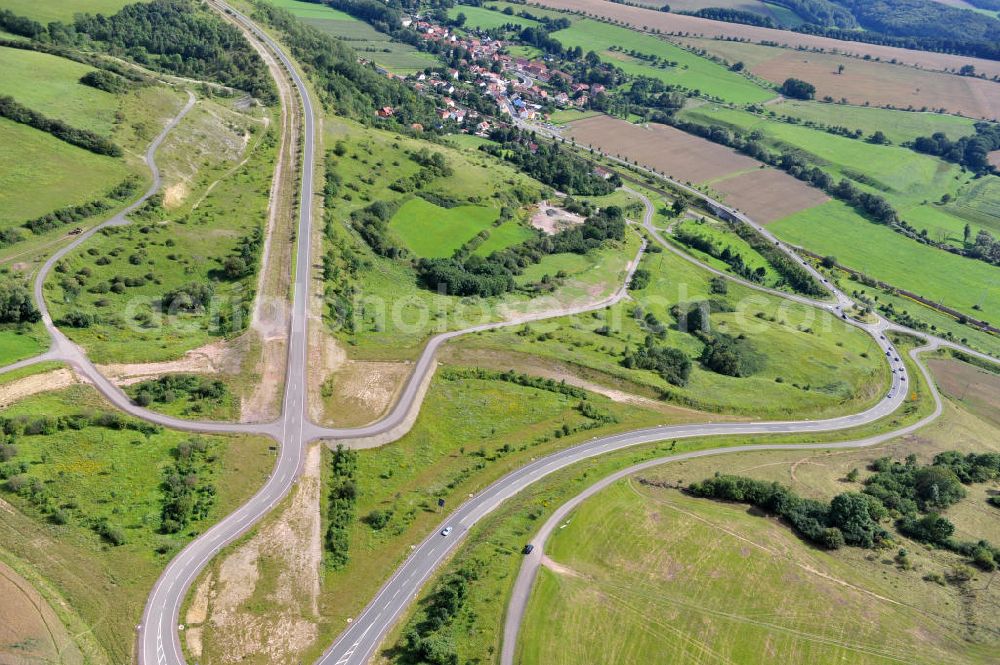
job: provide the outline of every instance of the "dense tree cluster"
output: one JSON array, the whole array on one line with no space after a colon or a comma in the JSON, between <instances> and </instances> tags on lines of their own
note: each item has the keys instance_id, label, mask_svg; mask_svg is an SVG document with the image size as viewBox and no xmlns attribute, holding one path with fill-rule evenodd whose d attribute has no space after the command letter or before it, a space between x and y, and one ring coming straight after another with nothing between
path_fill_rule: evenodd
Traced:
<instances>
[{"instance_id":1,"label":"dense tree cluster","mask_svg":"<svg viewBox=\"0 0 1000 665\"><path fill-rule=\"evenodd\" d=\"M332 456L332 473L328 498L328 526L325 539L329 565L334 569L342 569L349 561L350 536L349 530L356 517L356 508L357 488L355 482L357 463L357 453L339 444Z\"/></svg>"},{"instance_id":2,"label":"dense tree cluster","mask_svg":"<svg viewBox=\"0 0 1000 665\"><path fill-rule=\"evenodd\" d=\"M178 445L174 452L175 462L164 470L164 480L162 485L163 503L161 514L161 532L166 533L178 533L192 522L205 519L208 515L215 500L216 488L205 480L210 474L210 464L216 459L209 453L210 447L208 442L202 439L194 439Z\"/></svg>"},{"instance_id":3,"label":"dense tree cluster","mask_svg":"<svg viewBox=\"0 0 1000 665\"><path fill-rule=\"evenodd\" d=\"M390 236L389 221L398 209L399 201L389 202L378 200L361 209L351 212L351 222L353 226L376 254L389 258L401 258L407 255L407 250L397 245Z\"/></svg>"},{"instance_id":4,"label":"dense tree cluster","mask_svg":"<svg viewBox=\"0 0 1000 665\"><path fill-rule=\"evenodd\" d=\"M22 284L13 280L0 281L0 324L9 324L32 323L41 320L41 315L37 308L35 307L28 289Z\"/></svg>"},{"instance_id":5,"label":"dense tree cluster","mask_svg":"<svg viewBox=\"0 0 1000 665\"><path fill-rule=\"evenodd\" d=\"M647 335L643 344L634 349L627 349L622 362L623 366L630 369L642 369L655 371L662 378L673 385L682 386L686 385L690 375L692 364L690 359L681 349L658 345L653 335Z\"/></svg>"},{"instance_id":6,"label":"dense tree cluster","mask_svg":"<svg viewBox=\"0 0 1000 665\"><path fill-rule=\"evenodd\" d=\"M168 404L186 396L194 400L219 400L227 395L228 390L224 382L193 374L170 374L151 380L142 382L133 388L134 399L137 404L144 407L154 403Z\"/></svg>"},{"instance_id":7,"label":"dense tree cluster","mask_svg":"<svg viewBox=\"0 0 1000 665\"><path fill-rule=\"evenodd\" d=\"M815 86L812 84L797 78L787 78L779 88L779 92L783 95L787 97L804 100L810 100L814 98L816 90Z\"/></svg>"},{"instance_id":8,"label":"dense tree cluster","mask_svg":"<svg viewBox=\"0 0 1000 665\"><path fill-rule=\"evenodd\" d=\"M405 651L406 661L428 665L458 665L458 656L455 645L447 636L444 629L452 624L463 607L468 596L470 582L478 578L477 570L467 565L443 578L423 605L422 615L414 618L404 631L400 648Z\"/></svg>"},{"instance_id":9,"label":"dense tree cluster","mask_svg":"<svg viewBox=\"0 0 1000 665\"><path fill-rule=\"evenodd\" d=\"M739 222L730 222L730 228L768 262L771 267L780 275L784 283L795 291L806 295L817 296L825 295L826 291L813 275L791 257L768 241L763 235L749 225Z\"/></svg>"},{"instance_id":10,"label":"dense tree cluster","mask_svg":"<svg viewBox=\"0 0 1000 665\"><path fill-rule=\"evenodd\" d=\"M162 311L173 314L182 313L191 313L203 311L209 306L214 295L214 288L211 284L191 282L185 285L164 294L161 299L161 307Z\"/></svg>"},{"instance_id":11,"label":"dense tree cluster","mask_svg":"<svg viewBox=\"0 0 1000 665\"><path fill-rule=\"evenodd\" d=\"M953 140L943 133L938 132L928 137L919 137L913 141L913 149L923 153L938 156L948 161L959 164L978 173L982 173L994 170L989 161L989 153L1000 148L1000 125L979 121L975 126L975 134Z\"/></svg>"},{"instance_id":12,"label":"dense tree cluster","mask_svg":"<svg viewBox=\"0 0 1000 665\"><path fill-rule=\"evenodd\" d=\"M625 224L621 209L615 206L608 206L599 213L586 219L582 225L566 228L551 236L533 238L519 245L495 252L486 257L475 255L454 257L446 259L420 259L416 265L419 282L427 288L452 295L464 296L477 295L484 297L495 296L515 289L514 276L518 274L527 266L539 262L543 256L551 254L568 253L584 254L599 247L607 240L624 240Z\"/></svg>"},{"instance_id":13,"label":"dense tree cluster","mask_svg":"<svg viewBox=\"0 0 1000 665\"><path fill-rule=\"evenodd\" d=\"M853 15L845 8L828 0L774 0L773 4L790 9L807 22L819 26L843 28L850 29L857 28L857 23Z\"/></svg>"},{"instance_id":14,"label":"dense tree cluster","mask_svg":"<svg viewBox=\"0 0 1000 665\"><path fill-rule=\"evenodd\" d=\"M126 92L131 86L130 82L125 78L113 72L105 70L95 70L83 75L80 79L80 83L109 93L116 94Z\"/></svg>"},{"instance_id":15,"label":"dense tree cluster","mask_svg":"<svg viewBox=\"0 0 1000 665\"><path fill-rule=\"evenodd\" d=\"M837 549L845 544L870 548L890 538L888 532L878 524L887 515L887 511L877 499L863 493L845 493L837 495L829 504L800 497L783 485L735 475L716 475L715 477L691 484L687 490L695 496L750 504L787 520L800 535L817 544L829 549Z\"/></svg>"},{"instance_id":16,"label":"dense tree cluster","mask_svg":"<svg viewBox=\"0 0 1000 665\"><path fill-rule=\"evenodd\" d=\"M674 237L683 244L703 252L726 263L736 275L748 281L762 283L766 274L766 269L762 266L755 269L746 264L742 255L728 246L721 249L708 237L681 226L674 231Z\"/></svg>"},{"instance_id":17,"label":"dense tree cluster","mask_svg":"<svg viewBox=\"0 0 1000 665\"><path fill-rule=\"evenodd\" d=\"M690 12L677 12L708 19L757 26L771 28L775 28L779 27L771 17L754 12L731 8L706 7Z\"/></svg>"},{"instance_id":18,"label":"dense tree cluster","mask_svg":"<svg viewBox=\"0 0 1000 665\"><path fill-rule=\"evenodd\" d=\"M207 6L187 0L153 0L149 2L128 5L113 16L83 14L77 16L74 27L77 32L102 45L112 53L158 69L182 76L213 80L247 92L269 104L277 99L274 85L263 62L238 29L222 20Z\"/></svg>"},{"instance_id":19,"label":"dense tree cluster","mask_svg":"<svg viewBox=\"0 0 1000 665\"><path fill-rule=\"evenodd\" d=\"M98 154L118 157L123 154L122 149L109 139L89 130L75 128L60 120L49 118L41 113L28 108L22 105L9 96L0 96L0 116L16 122L28 125L41 131L49 133L61 140Z\"/></svg>"},{"instance_id":20,"label":"dense tree cluster","mask_svg":"<svg viewBox=\"0 0 1000 665\"><path fill-rule=\"evenodd\" d=\"M744 377L749 376L761 370L765 363L765 356L757 351L749 339L743 335L733 336L718 331L711 334L700 334L705 346L699 359L703 366L719 374L735 377Z\"/></svg>"},{"instance_id":21,"label":"dense tree cluster","mask_svg":"<svg viewBox=\"0 0 1000 665\"><path fill-rule=\"evenodd\" d=\"M594 196L609 194L621 185L620 177L613 173L607 177L596 172L591 164L555 143L546 144L538 141L536 135L513 128L497 128L490 132L490 138L497 143L484 145L480 148L488 153L511 162L524 172L543 183L568 194Z\"/></svg>"}]
</instances>

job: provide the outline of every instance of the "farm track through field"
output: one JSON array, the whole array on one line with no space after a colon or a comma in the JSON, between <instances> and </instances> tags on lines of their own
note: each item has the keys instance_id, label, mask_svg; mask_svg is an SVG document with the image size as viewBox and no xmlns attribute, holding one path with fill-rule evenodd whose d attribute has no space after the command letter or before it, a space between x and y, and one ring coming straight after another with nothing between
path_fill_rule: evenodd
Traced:
<instances>
[{"instance_id":1,"label":"farm track through field","mask_svg":"<svg viewBox=\"0 0 1000 665\"><path fill-rule=\"evenodd\" d=\"M209 4L248 29L248 35L270 51L280 61L293 82L303 108L303 141L293 300L288 335L288 357L282 418L270 423L248 424L184 421L148 411L137 406L94 367L81 349L67 339L54 324L44 301L43 282L58 260L106 226L128 224L127 216L160 188L160 177L154 160L156 148L194 104L194 96L151 145L146 157L153 176L152 188L123 212L86 233L51 257L37 275L34 293L53 346L45 354L0 369L0 373L46 360L63 360L91 382L116 407L136 417L181 431L266 434L281 443L277 464L264 486L244 505L189 544L168 565L152 590L138 633L140 663L178 665L184 662L177 633L179 612L189 586L214 555L245 532L287 495L301 472L305 448L315 440L363 439L397 431L419 407L423 380L433 368L435 351L445 342L461 335L556 316L602 309L627 297L627 284L639 260L634 261L624 283L612 297L582 308L546 313L436 335L427 344L397 404L380 423L359 429L320 428L308 419L306 395L307 298L311 270L313 185L315 156L315 114L308 88L281 47L245 16L216 0ZM889 414L902 403L906 392L900 385L906 371L900 362L887 398L864 413L826 420L790 422L726 423L652 428L597 439L536 460L503 478L461 506L448 519L459 525L454 537L445 540L434 533L419 545L359 618L355 620L319 661L330 665L366 662L412 598L472 526L514 494L543 477L578 461L611 451L663 439L725 434L785 433L835 430L861 425ZM746 284L752 288L835 312L851 301L831 285L836 305ZM851 323L868 331L880 347L891 355L892 347L882 334L888 328L928 337L881 321L874 325ZM651 204L646 200L645 226L651 228ZM940 340L932 340L931 345L960 346ZM652 237L665 244L654 228Z\"/></svg>"}]
</instances>

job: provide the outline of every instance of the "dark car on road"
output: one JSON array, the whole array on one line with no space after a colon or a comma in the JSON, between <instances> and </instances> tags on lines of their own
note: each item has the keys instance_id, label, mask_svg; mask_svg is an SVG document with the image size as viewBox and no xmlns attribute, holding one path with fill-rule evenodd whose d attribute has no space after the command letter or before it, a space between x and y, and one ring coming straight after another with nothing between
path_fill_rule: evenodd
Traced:
<instances>
[{"instance_id":1,"label":"dark car on road","mask_svg":"<svg viewBox=\"0 0 1000 665\"><path fill-rule=\"evenodd\" d=\"M524 546L523 550L523 554L527 555L531 553L534 549L534 545L529 543Z\"/></svg>"}]
</instances>

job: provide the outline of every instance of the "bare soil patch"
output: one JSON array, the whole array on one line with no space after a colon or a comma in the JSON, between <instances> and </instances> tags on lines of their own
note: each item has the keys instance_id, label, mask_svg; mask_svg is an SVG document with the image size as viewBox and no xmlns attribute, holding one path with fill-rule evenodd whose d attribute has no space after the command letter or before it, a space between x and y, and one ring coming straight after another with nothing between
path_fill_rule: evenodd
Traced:
<instances>
[{"instance_id":1,"label":"bare soil patch","mask_svg":"<svg viewBox=\"0 0 1000 665\"><path fill-rule=\"evenodd\" d=\"M201 663L299 663L301 655L318 637L319 574L321 561L320 487L321 447L314 444L307 453L304 472L290 500L275 518L264 525L250 539L224 558L197 588L187 619L206 617L203 623L187 627L186 633L196 629L194 642L201 652Z\"/></svg>"},{"instance_id":2,"label":"bare soil patch","mask_svg":"<svg viewBox=\"0 0 1000 665\"><path fill-rule=\"evenodd\" d=\"M60 369L21 378L0 386L0 408L6 407L26 397L48 391L59 390L79 382L79 378L69 369Z\"/></svg>"},{"instance_id":3,"label":"bare soil patch","mask_svg":"<svg viewBox=\"0 0 1000 665\"><path fill-rule=\"evenodd\" d=\"M151 363L111 364L97 366L100 372L118 385L128 385L166 374L175 373L238 374L240 370L245 350L239 342L218 341L186 352L179 360Z\"/></svg>"},{"instance_id":4,"label":"bare soil patch","mask_svg":"<svg viewBox=\"0 0 1000 665\"><path fill-rule=\"evenodd\" d=\"M261 341L261 353L254 371L254 382L252 388L241 401L240 422L265 422L277 418L280 413L280 399L285 379L285 365L287 358L287 342L285 338L272 338Z\"/></svg>"},{"instance_id":5,"label":"bare soil patch","mask_svg":"<svg viewBox=\"0 0 1000 665\"><path fill-rule=\"evenodd\" d=\"M730 23L608 2L604 0L532 0L531 4L562 10L582 12L596 16L614 19L639 30L659 30L663 33L686 33L690 36L721 37L737 37L755 42L770 41L783 45L822 49L860 56L868 55L887 61L893 60L932 70L958 71L965 63L974 65L977 72L984 73L989 77L1000 75L1000 62L948 54L936 53L847 41L775 29Z\"/></svg>"},{"instance_id":6,"label":"bare soil patch","mask_svg":"<svg viewBox=\"0 0 1000 665\"><path fill-rule=\"evenodd\" d=\"M999 150L988 153L988 160L990 164L997 168L1000 168L1000 150Z\"/></svg>"},{"instance_id":7,"label":"bare soil patch","mask_svg":"<svg viewBox=\"0 0 1000 665\"><path fill-rule=\"evenodd\" d=\"M7 665L31 665L37 663L59 663L69 665L76 665L84 662L83 656L49 604L26 580L6 565L0 562L0 663Z\"/></svg>"},{"instance_id":8,"label":"bare soil patch","mask_svg":"<svg viewBox=\"0 0 1000 665\"><path fill-rule=\"evenodd\" d=\"M969 364L954 360L931 359L927 362L941 391L947 396L957 400L975 415L1000 428L1000 375L992 373Z\"/></svg>"},{"instance_id":9,"label":"bare soil patch","mask_svg":"<svg viewBox=\"0 0 1000 665\"><path fill-rule=\"evenodd\" d=\"M172 209L181 205L190 193L190 190L185 182L179 182L164 189L163 204L166 209Z\"/></svg>"},{"instance_id":10,"label":"bare soil patch","mask_svg":"<svg viewBox=\"0 0 1000 665\"><path fill-rule=\"evenodd\" d=\"M570 226L581 224L585 221L583 217L577 214L570 212L558 207L550 205L548 201L542 201L533 215L531 219L531 225L549 235L553 235L559 231Z\"/></svg>"},{"instance_id":11,"label":"bare soil patch","mask_svg":"<svg viewBox=\"0 0 1000 665\"><path fill-rule=\"evenodd\" d=\"M602 114L570 123L568 133L578 144L595 146L605 152L639 162L680 180L695 183L722 177L730 173L759 167L760 163L725 147L666 125L650 123L644 127Z\"/></svg>"},{"instance_id":12,"label":"bare soil patch","mask_svg":"<svg viewBox=\"0 0 1000 665\"><path fill-rule=\"evenodd\" d=\"M326 416L326 399L320 397L329 391L329 383L333 374L342 369L348 361L346 352L336 339L325 330L321 319L318 315L311 317L309 324L308 371L309 407L310 417L316 422L321 422ZM314 310L321 307L314 298L311 302ZM336 391L338 387L334 386L332 390Z\"/></svg>"},{"instance_id":13,"label":"bare soil patch","mask_svg":"<svg viewBox=\"0 0 1000 665\"><path fill-rule=\"evenodd\" d=\"M362 426L375 421L385 414L395 402L412 370L412 363L400 362L379 362L347 361L327 379L321 390L322 394L330 396L324 402L322 423L347 427Z\"/></svg>"},{"instance_id":14,"label":"bare soil patch","mask_svg":"<svg viewBox=\"0 0 1000 665\"><path fill-rule=\"evenodd\" d=\"M830 199L821 190L812 187L781 171L766 168L728 178L712 183L712 188L725 195L727 200L757 221L767 223L824 203Z\"/></svg>"}]
</instances>

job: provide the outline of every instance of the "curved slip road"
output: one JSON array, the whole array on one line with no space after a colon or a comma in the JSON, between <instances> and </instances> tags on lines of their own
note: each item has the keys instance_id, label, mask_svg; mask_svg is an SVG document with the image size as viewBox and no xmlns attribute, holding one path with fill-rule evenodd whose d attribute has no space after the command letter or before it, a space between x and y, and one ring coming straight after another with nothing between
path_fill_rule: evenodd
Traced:
<instances>
[{"instance_id":1,"label":"curved slip road","mask_svg":"<svg viewBox=\"0 0 1000 665\"><path fill-rule=\"evenodd\" d=\"M306 410L307 295L310 271L315 136L314 113L309 92L290 59L276 43L245 16L217 0L209 2L241 24L282 62L297 89L304 111L304 151L293 306L290 327L286 388L281 419L271 424L241 424L185 421L165 416L138 407L95 369L82 350L55 329L44 303L43 280L58 260L95 233L95 227L48 260L35 283L35 295L54 345L47 354L2 368L0 372L46 360L64 360L86 376L114 405L136 417L179 430L216 433L249 433L269 435L281 443L278 459L268 482L244 505L189 544L166 568L149 596L139 630L139 663L184 663L177 628L180 607L192 581L218 551L246 531L288 493L301 470L303 451L308 442L320 438L350 438L390 432L419 401L419 385L432 368L434 352L446 341L463 334L603 308L627 296L626 283L609 299L582 308L536 314L437 335L428 343L397 405L385 419L371 426L355 429L324 428L309 422ZM463 506L448 521L461 525L451 539L428 538L386 585L366 611L320 660L326 663L364 662L363 654L370 654L438 563L472 524L529 483L567 464L613 450L661 439L720 434L778 433L820 431L858 426L893 411L906 393L900 389L906 369L894 371L889 397L862 414L821 421L711 424L657 428L608 437L546 457L506 477ZM193 98L150 147L146 158L154 177L154 185L142 198L100 227L127 223L126 217L159 188L160 177L153 158L156 148L194 103ZM775 291L781 297L831 309L834 305ZM865 327L890 354L895 353L880 339L885 322ZM651 228L651 205L647 200L645 227ZM628 279L638 264L636 260L628 270ZM771 291L757 285L746 283L752 289ZM941 342L970 353L962 346ZM652 236L663 242L654 228Z\"/></svg>"},{"instance_id":2,"label":"curved slip road","mask_svg":"<svg viewBox=\"0 0 1000 665\"><path fill-rule=\"evenodd\" d=\"M525 555L515 583L505 616L500 665L514 665L518 637L536 577L543 560L545 542L565 519L569 513L587 499L620 480L645 470L673 462L702 457L734 453L783 450L827 450L869 447L918 430L936 419L942 412L942 402L929 371L918 361L917 354L938 348L938 344L933 342L925 346L911 350L909 354L919 368L928 386L935 404L934 411L915 423L891 432L857 440L832 443L804 444L773 444L745 445L688 452L656 458L623 469L608 476L593 484L558 508L529 542L534 547L530 554Z\"/></svg>"}]
</instances>

